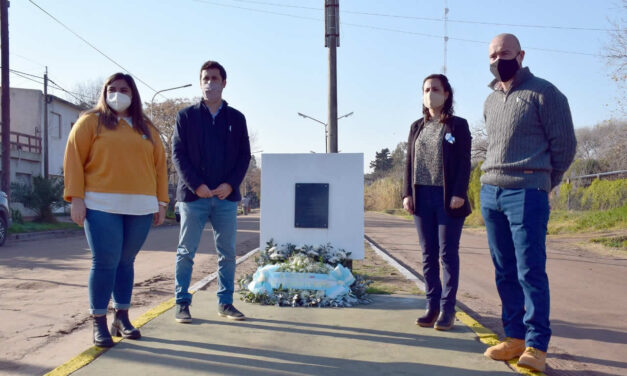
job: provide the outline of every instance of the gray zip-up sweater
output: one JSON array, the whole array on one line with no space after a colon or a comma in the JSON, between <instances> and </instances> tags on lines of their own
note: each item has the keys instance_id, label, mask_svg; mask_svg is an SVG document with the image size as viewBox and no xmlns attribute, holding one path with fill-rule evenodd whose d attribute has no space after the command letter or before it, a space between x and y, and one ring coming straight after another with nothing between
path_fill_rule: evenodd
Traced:
<instances>
[{"instance_id":1,"label":"gray zip-up sweater","mask_svg":"<svg viewBox=\"0 0 627 376\"><path fill-rule=\"evenodd\" d=\"M568 168L574 157L576 149L576 141L573 124L567 98L550 82L534 76L527 67L519 70L514 77L513 84L508 92L504 92L499 82L495 80L489 86L495 90L485 100L484 113L488 142L486 160L481 167L484 173L481 178L481 183L512 189L519 188L537 188L548 192L559 184L564 173Z\"/></svg>"}]
</instances>

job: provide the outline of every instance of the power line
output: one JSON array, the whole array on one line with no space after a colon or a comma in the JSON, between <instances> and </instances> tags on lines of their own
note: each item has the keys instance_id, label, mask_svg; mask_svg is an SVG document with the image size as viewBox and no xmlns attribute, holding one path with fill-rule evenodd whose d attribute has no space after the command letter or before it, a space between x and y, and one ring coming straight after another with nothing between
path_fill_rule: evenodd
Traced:
<instances>
[{"instance_id":1,"label":"power line","mask_svg":"<svg viewBox=\"0 0 627 376\"><path fill-rule=\"evenodd\" d=\"M117 66L125 71L147 87L157 93L157 91L145 82L125 68L120 64L110 57L103 52L76 32L75 32L62 22L37 4L33 0L29 0L30 4L31 3L62 26L81 40L93 49L99 53Z\"/></svg>"},{"instance_id":2,"label":"power line","mask_svg":"<svg viewBox=\"0 0 627 376\"><path fill-rule=\"evenodd\" d=\"M213 1L203 0L192 0L201 3L209 4L223 7L230 8L246 10L261 13L277 15L300 19L305 19L309 20L320 21L320 18L309 17L290 14L286 13L282 13L265 10L258 9L238 6L219 3Z\"/></svg>"},{"instance_id":3,"label":"power line","mask_svg":"<svg viewBox=\"0 0 627 376\"><path fill-rule=\"evenodd\" d=\"M56 88L68 94L77 100L81 103L87 102L84 97L82 99L76 96L81 94L73 93L63 88L58 84L49 78L48 77L48 81L56 86Z\"/></svg>"},{"instance_id":4,"label":"power line","mask_svg":"<svg viewBox=\"0 0 627 376\"><path fill-rule=\"evenodd\" d=\"M13 69L9 69L10 72L18 76L23 78L43 85L44 83L39 75L32 74ZM68 94L80 102L86 102L85 97L78 93L72 92L63 88L57 83L52 80L53 79L48 78L49 83L51 83L53 89L59 90L64 92ZM35 78L40 80L33 79Z\"/></svg>"},{"instance_id":5,"label":"power line","mask_svg":"<svg viewBox=\"0 0 627 376\"><path fill-rule=\"evenodd\" d=\"M577 27L550 25L526 24L494 23L496 22L477 21L457 19L447 19L448 22L479 25L517 27L526 28L555 29L585 31L600 31L604 32L613 31L621 31L618 29L597 28L587 27ZM443 22L445 18L410 16L368 12L354 11L341 9L341 13L360 15L391 18L416 20L438 22ZM236 2L237 2L288 8L322 11L323 8L292 5L260 1L256 0L230 0Z\"/></svg>"},{"instance_id":6,"label":"power line","mask_svg":"<svg viewBox=\"0 0 627 376\"><path fill-rule=\"evenodd\" d=\"M376 26L341 22L341 25L346 26L391 32L424 37L440 39L440 40L445 36L396 29ZM194 0L194 1L228 8L232 8L282 16L296 18L318 21L322 21L320 18L306 17L285 13L276 12L245 7L223 4L207 0ZM560 50L543 48L529 47L524 48L530 50L535 50L558 53L597 57L608 57L605 55L575 51ZM486 45L489 43L485 41L474 40L462 38L450 37L449 35L448 40L452 40ZM297 6L289 6L294 8L313 9L320 10L322 9ZM272 3L266 3L258 1L254 3L270 5ZM246 0L232 0L230 1L253 2ZM277 6L281 5L273 4Z\"/></svg>"}]
</instances>

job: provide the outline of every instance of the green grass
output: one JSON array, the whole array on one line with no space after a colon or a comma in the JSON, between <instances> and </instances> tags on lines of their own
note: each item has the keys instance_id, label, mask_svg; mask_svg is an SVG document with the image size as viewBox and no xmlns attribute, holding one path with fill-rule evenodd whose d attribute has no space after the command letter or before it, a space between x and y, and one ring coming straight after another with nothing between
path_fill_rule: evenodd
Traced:
<instances>
[{"instance_id":1,"label":"green grass","mask_svg":"<svg viewBox=\"0 0 627 376\"><path fill-rule=\"evenodd\" d=\"M25 222L23 223L13 223L9 229L9 234L34 232L67 229L74 229L78 230L82 228L74 223L63 222L51 223Z\"/></svg>"},{"instance_id":2,"label":"green grass","mask_svg":"<svg viewBox=\"0 0 627 376\"><path fill-rule=\"evenodd\" d=\"M553 234L570 233L627 228L627 204L621 207L608 210L598 211L576 211L552 210L548 226L548 233Z\"/></svg>"},{"instance_id":3,"label":"green grass","mask_svg":"<svg viewBox=\"0 0 627 376\"><path fill-rule=\"evenodd\" d=\"M371 294L378 294L389 295L394 293L395 291L394 289L387 286L370 286L366 288L366 293Z\"/></svg>"},{"instance_id":4,"label":"green grass","mask_svg":"<svg viewBox=\"0 0 627 376\"><path fill-rule=\"evenodd\" d=\"M387 214L389 214L401 217L408 219L412 219L412 215L411 215L406 211L403 209L387 209L382 211L383 212Z\"/></svg>"},{"instance_id":5,"label":"green grass","mask_svg":"<svg viewBox=\"0 0 627 376\"><path fill-rule=\"evenodd\" d=\"M615 237L596 238L589 240L594 243L601 244L608 247L621 249L627 251L627 236L619 236Z\"/></svg>"}]
</instances>

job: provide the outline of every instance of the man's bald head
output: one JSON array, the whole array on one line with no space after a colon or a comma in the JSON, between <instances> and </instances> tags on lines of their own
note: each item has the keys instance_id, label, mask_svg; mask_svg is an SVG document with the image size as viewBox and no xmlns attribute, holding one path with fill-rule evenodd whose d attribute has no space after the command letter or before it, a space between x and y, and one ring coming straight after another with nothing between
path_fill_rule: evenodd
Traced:
<instances>
[{"instance_id":1,"label":"man's bald head","mask_svg":"<svg viewBox=\"0 0 627 376\"><path fill-rule=\"evenodd\" d=\"M512 59L520 55L520 61L522 64L522 59L524 56L524 52L521 48L520 42L514 34L504 33L494 37L489 46L489 53L490 63L491 63L499 59Z\"/></svg>"}]
</instances>

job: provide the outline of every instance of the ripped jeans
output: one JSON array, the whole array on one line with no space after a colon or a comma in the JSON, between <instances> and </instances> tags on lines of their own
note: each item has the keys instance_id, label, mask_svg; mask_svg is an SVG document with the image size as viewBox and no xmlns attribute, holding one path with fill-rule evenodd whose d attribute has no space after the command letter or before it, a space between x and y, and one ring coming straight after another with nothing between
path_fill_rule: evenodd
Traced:
<instances>
[{"instance_id":1,"label":"ripped jeans","mask_svg":"<svg viewBox=\"0 0 627 376\"><path fill-rule=\"evenodd\" d=\"M219 304L233 304L235 266L235 252L237 225L237 202L226 200L221 200L216 197L203 198L190 202L180 202L181 223L178 248L177 248L175 278L175 292L176 304L191 304L192 296L188 291L193 269L194 258L205 224L209 221L213 228L213 234L218 256L218 288L217 295Z\"/></svg>"}]
</instances>

